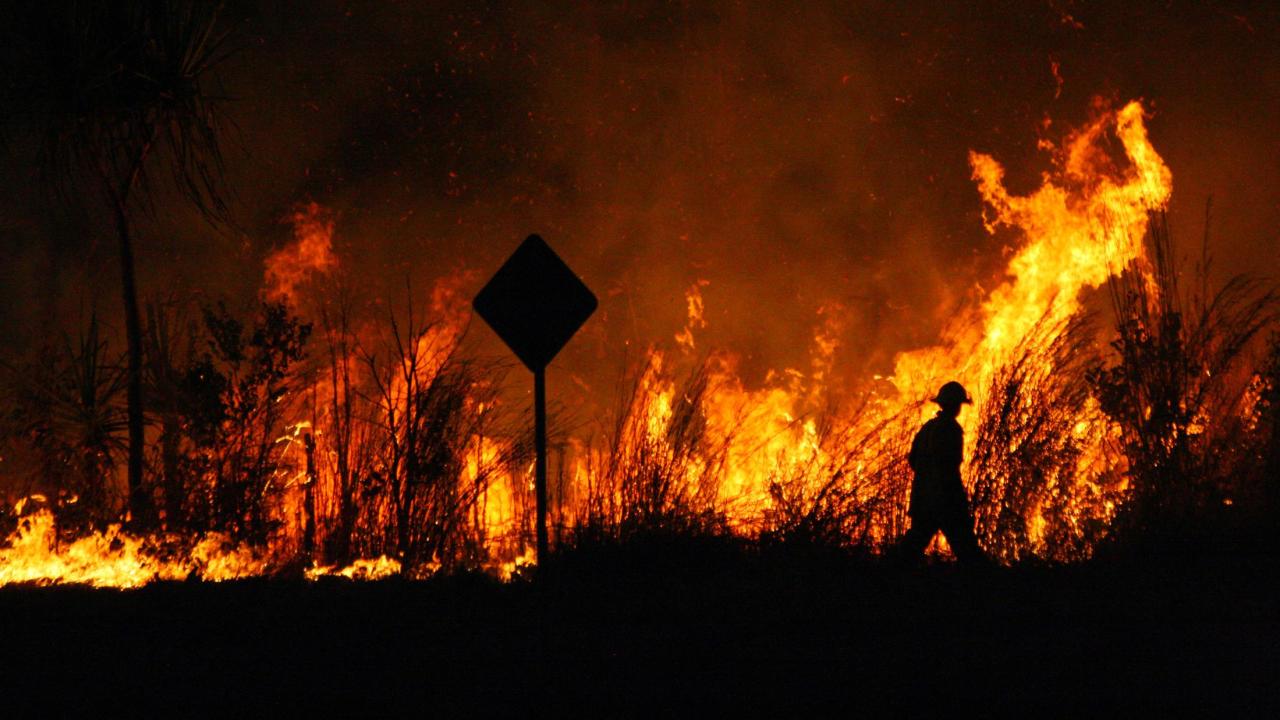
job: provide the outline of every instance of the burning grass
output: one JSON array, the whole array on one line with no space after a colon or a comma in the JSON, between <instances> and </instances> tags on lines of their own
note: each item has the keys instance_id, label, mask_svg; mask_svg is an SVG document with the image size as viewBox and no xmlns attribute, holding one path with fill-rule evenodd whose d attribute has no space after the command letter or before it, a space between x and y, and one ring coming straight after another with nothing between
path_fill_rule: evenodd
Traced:
<instances>
[{"instance_id":1,"label":"burning grass","mask_svg":"<svg viewBox=\"0 0 1280 720\"><path fill-rule=\"evenodd\" d=\"M1011 360L996 370L983 396L970 470L973 484L972 500L980 543L994 557L1005 564L1035 557L1056 561L1084 560L1104 535L1120 497L1120 475L1113 470L1114 459L1104 456L1101 463L1089 450L1099 447L1109 429L1084 378L1096 359L1090 317L1081 314L1055 321L1053 313L1047 315L1020 341Z\"/></svg>"}]
</instances>

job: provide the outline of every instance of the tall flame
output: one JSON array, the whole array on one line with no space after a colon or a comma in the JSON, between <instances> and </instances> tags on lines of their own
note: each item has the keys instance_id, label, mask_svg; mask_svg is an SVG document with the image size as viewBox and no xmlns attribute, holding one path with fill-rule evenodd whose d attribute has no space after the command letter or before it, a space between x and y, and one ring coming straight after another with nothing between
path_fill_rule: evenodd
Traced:
<instances>
[{"instance_id":1,"label":"tall flame","mask_svg":"<svg viewBox=\"0 0 1280 720\"><path fill-rule=\"evenodd\" d=\"M332 244L335 222L332 212L315 202L298 205L290 215L293 232L293 241L268 256L265 261L264 286L267 299L273 301L287 301L296 305L298 300L296 293L300 286L315 275L330 272L338 265Z\"/></svg>"},{"instance_id":2,"label":"tall flame","mask_svg":"<svg viewBox=\"0 0 1280 720\"><path fill-rule=\"evenodd\" d=\"M609 448L570 438L565 451L565 488L558 516L561 524L581 523L637 499L635 483L654 479L653 462L661 466L664 497L720 512L735 531L751 534L795 496L817 502L837 483L855 498L901 496L900 489L869 486L890 481L876 471L892 464L901 451L888 438L876 439L895 418L912 417L943 380L959 379L979 396L1039 322L1060 322L1080 312L1082 294L1142 258L1149 211L1165 206L1171 193L1171 173L1148 139L1142 105L1133 101L1116 111L1105 112L1054 148L1054 166L1035 192L1014 196L1004 185L1004 168L991 156L971 151L969 159L988 231L1010 230L1022 238L1003 279L980 303L949 321L938 344L897 354L887 393L883 382L857 409L827 407L834 365L847 312L830 302L817 312L808 368L771 372L761 387L749 388L738 374L738 358L726 352L712 352L690 386L680 386L672 367L692 359L696 333L706 327L705 280L696 281L686 293L687 323L675 340L681 351L674 359L659 348L649 351L633 400ZM279 563L263 551L237 547L213 534L193 544L130 536L117 527L61 544L49 511L27 514L0 553L0 585L13 582L78 582L118 588L195 575L214 580L266 573ZM515 445L513 438L467 437L459 480L465 485L482 486L470 522L480 529L496 572L507 577L528 559L529 467L500 466ZM460 277L435 285L431 311L438 320L412 339L413 370L392 375L381 411L402 417L410 385L436 377L468 322ZM266 259L266 296L297 303L296 292L311 276L334 269L332 214L312 202L294 214L294 242ZM338 492L328 408L354 369L349 357L334 355L332 376L315 384L317 417L297 422L286 440L291 452L302 429L311 430L317 477L298 476L290 502L301 507L301 488L315 482L316 513L331 515ZM360 561L346 568L318 567L307 573L369 578L400 571L398 561L384 557ZM880 509L869 521L868 538L889 539L902 509ZM1087 484L1105 462L1096 446L1079 461L1077 484ZM1083 438L1099 438L1097 415L1080 418L1075 431ZM1032 540L1042 539L1046 521L1038 511L1026 520ZM1110 508L1081 507L1072 512L1105 519ZM1111 137L1118 139L1125 157L1115 158L1105 150ZM475 400L467 411L482 414L490 408ZM961 418L972 430L976 413Z\"/></svg>"},{"instance_id":3,"label":"tall flame","mask_svg":"<svg viewBox=\"0 0 1280 720\"><path fill-rule=\"evenodd\" d=\"M970 158L974 178L984 202L984 222L989 233L1006 226L1019 232L1026 240L1008 264L1008 279L992 291L978 309L953 320L943 331L943 344L901 354L896 358L893 383L913 398L929 397L930 389L949 378L964 378L970 388L981 389L1035 324L1046 318L1057 322L1079 311L1081 291L1099 286L1115 273L1143 256L1143 242L1149 211L1164 206L1172 191L1172 174L1148 139L1142 105L1134 100L1117 112L1107 112L1068 139L1059 156L1060 171L1055 175L1046 174L1042 186L1029 196L1012 196L1003 184L1004 168L988 155L971 151ZM1110 129L1120 141L1130 165L1116 169L1100 143Z\"/></svg>"}]
</instances>

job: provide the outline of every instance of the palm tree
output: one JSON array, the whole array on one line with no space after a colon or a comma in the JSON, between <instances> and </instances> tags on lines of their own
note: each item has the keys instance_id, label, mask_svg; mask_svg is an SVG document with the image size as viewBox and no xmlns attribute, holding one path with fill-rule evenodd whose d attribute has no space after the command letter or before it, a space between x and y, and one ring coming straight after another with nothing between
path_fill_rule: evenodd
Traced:
<instances>
[{"instance_id":1,"label":"palm tree","mask_svg":"<svg viewBox=\"0 0 1280 720\"><path fill-rule=\"evenodd\" d=\"M224 123L212 70L227 56L226 33L217 31L221 3L198 0L116 0L112 2L22 3L8 24L5 101L0 107L0 128L34 133L39 139L40 165L59 199L81 201L94 195L105 206L118 240L127 346L128 502L133 522L144 524L152 520L153 502L143 484L144 430L143 379L143 343L135 275L135 211L151 209L153 169L167 170L177 190L212 222L228 222L220 140Z\"/></svg>"},{"instance_id":2,"label":"palm tree","mask_svg":"<svg viewBox=\"0 0 1280 720\"><path fill-rule=\"evenodd\" d=\"M108 500L100 479L109 472L122 448L121 431L124 425L119 400L125 383L120 370L119 355L109 352L107 343L100 339L97 319L95 314L90 319L87 329L81 331L76 343L66 340L63 356L56 364L54 382L38 384L36 393L45 395L40 399L49 412L48 428L69 451L75 467L71 488L80 499L75 503L83 520L104 522Z\"/></svg>"}]
</instances>

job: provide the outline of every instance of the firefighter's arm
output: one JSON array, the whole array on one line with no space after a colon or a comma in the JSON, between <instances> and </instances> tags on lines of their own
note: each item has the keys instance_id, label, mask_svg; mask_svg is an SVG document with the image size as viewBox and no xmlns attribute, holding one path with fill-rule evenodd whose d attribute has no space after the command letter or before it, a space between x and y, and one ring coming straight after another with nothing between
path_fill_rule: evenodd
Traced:
<instances>
[{"instance_id":1,"label":"firefighter's arm","mask_svg":"<svg viewBox=\"0 0 1280 720\"><path fill-rule=\"evenodd\" d=\"M925 432L922 428L914 437L908 457L908 463L911 468L916 471L920 470L925 460L926 451L924 447L925 443L924 440Z\"/></svg>"}]
</instances>

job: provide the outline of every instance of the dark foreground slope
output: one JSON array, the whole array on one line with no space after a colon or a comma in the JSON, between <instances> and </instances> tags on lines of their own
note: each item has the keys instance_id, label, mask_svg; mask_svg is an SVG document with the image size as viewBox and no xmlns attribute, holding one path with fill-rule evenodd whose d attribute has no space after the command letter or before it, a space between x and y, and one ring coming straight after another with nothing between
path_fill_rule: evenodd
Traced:
<instances>
[{"instance_id":1,"label":"dark foreground slope","mask_svg":"<svg viewBox=\"0 0 1280 720\"><path fill-rule=\"evenodd\" d=\"M1280 674L1280 606L1270 584L1278 565L1273 557L1185 557L1051 569L1016 569L973 574L945 565L902 571L839 557L748 552L728 545L661 544L576 553L540 580L501 585L479 576L443 578L424 583L261 580L222 584L157 584L132 593L59 587L0 589L4 706L143 716L242 715L315 707L323 716L405 714L432 717L509 712L524 717L543 709L570 716L693 714L708 710L856 715L899 710L1064 715L1094 710L1205 715L1228 708L1264 716L1276 709Z\"/></svg>"}]
</instances>

